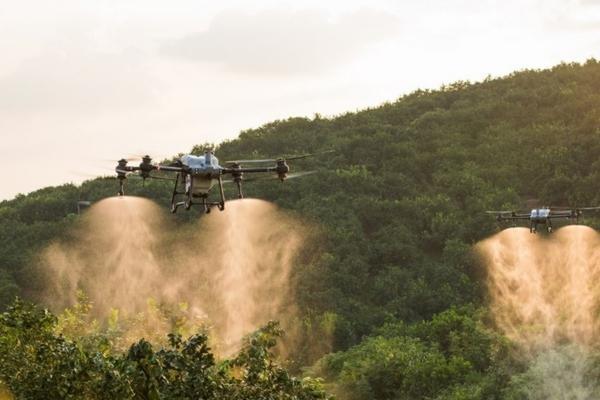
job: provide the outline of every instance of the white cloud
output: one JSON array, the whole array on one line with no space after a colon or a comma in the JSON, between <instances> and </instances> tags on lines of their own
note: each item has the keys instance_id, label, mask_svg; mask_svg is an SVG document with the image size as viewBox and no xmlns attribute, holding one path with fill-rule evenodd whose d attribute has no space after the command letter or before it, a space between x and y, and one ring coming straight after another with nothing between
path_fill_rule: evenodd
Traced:
<instances>
[{"instance_id":1,"label":"white cloud","mask_svg":"<svg viewBox=\"0 0 600 400\"><path fill-rule=\"evenodd\" d=\"M271 9L252 14L229 10L222 12L215 17L207 30L191 34L166 44L163 48L165 54L193 61L218 63L233 71L249 74L274 74L278 75L311 74L329 70L348 62L372 45L394 36L399 32L400 22L398 18L389 14L365 9L341 16L333 21L325 12L313 10L291 11L280 9Z\"/></svg>"}]
</instances>

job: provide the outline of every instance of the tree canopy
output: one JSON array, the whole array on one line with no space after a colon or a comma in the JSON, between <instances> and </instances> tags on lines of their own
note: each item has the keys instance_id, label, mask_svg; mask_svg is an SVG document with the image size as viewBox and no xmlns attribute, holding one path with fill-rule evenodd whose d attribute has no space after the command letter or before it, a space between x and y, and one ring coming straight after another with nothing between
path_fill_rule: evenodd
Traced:
<instances>
[{"instance_id":1,"label":"tree canopy","mask_svg":"<svg viewBox=\"0 0 600 400\"><path fill-rule=\"evenodd\" d=\"M222 160L336 150L332 153L292 164L299 169L317 169L318 173L281 185L263 181L246 185L247 196L264 198L320 227L318 238L307 243L294 281L297 305L305 318L333 320L333 350L339 352L322 360L323 371L356 398L485 398L489 385L506 380L495 349L498 339L481 327L477 312L487 303L479 266L471 251L472 245L497 230L496 222L482 211L490 209L519 209L527 203L576 206L599 205L600 149L600 63L592 59L583 64L564 63L547 70L526 70L476 83L459 82L434 90L420 90L378 107L327 118L290 118L241 132L238 138L218 144L215 154ZM43 284L35 273L35 255L52 240L63 235L74 220L77 199L94 201L116 194L116 181L100 177L81 184L47 188L0 203L0 304L7 308L17 294L31 298ZM50 355L29 354L33 357L56 357L52 367L71 375L89 369L103 378L95 378L98 385L110 385L105 371L131 374L131 386L114 390L186 391L198 384L178 375L176 384L165 389L161 376L173 374L177 363L200 363L194 367L208 371L214 385L229 385L206 351L201 336L185 340L173 337L170 349L157 351L140 341L123 357L101 359L80 350L77 344L50 334L53 317L28 308L24 317L18 317L22 305L10 308L4 319L25 318L20 324L38 323L40 333L30 332L32 340L42 340ZM131 194L146 196L165 206L169 202L170 184L155 180L144 187L131 181L128 189ZM60 363L61 353L77 354L75 364L65 366ZM250 367L242 381L262 384ZM195 212L174 217L182 224L198 216ZM317 359L298 353L302 365L310 365ZM268 380L277 380L281 371L268 369ZM20 374L25 390L37 390ZM444 334L455 325L462 327L453 335ZM236 362L252 362L250 352ZM42 388L57 382L36 381ZM56 384L51 390L74 390ZM192 153L203 152L203 145L192 148ZM585 221L597 227L595 218Z\"/></svg>"}]
</instances>

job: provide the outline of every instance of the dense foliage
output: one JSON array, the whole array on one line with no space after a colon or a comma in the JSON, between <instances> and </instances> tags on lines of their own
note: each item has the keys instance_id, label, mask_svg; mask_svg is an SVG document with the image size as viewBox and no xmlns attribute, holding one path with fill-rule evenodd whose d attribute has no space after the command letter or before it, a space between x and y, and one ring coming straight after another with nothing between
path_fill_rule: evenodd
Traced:
<instances>
[{"instance_id":1,"label":"dense foliage","mask_svg":"<svg viewBox=\"0 0 600 400\"><path fill-rule=\"evenodd\" d=\"M270 323L247 338L245 346L235 358L217 362L208 345L208 337L203 334L197 334L185 339L176 334L169 335L167 347L155 350L149 342L143 339L134 344L124 353L114 352L101 337L72 340L56 334L57 318L46 310L17 300L0 318L0 379L19 399L241 399L290 399L306 400L327 398L317 382L308 378L301 380L292 377L282 368L276 364L271 349L282 332L275 322Z\"/></svg>"},{"instance_id":2,"label":"dense foliage","mask_svg":"<svg viewBox=\"0 0 600 400\"><path fill-rule=\"evenodd\" d=\"M502 338L485 328L473 310L468 308L458 309L453 308L435 316L432 320L408 325L401 322L386 324L349 351L328 355L319 362L318 372L333 382L331 390L347 399L501 399L509 380L508 370L516 371L520 367L509 358L509 345Z\"/></svg>"},{"instance_id":3,"label":"dense foliage","mask_svg":"<svg viewBox=\"0 0 600 400\"><path fill-rule=\"evenodd\" d=\"M246 186L247 195L265 198L321 227L319 239L308 244L295 280L298 306L306 318L334 320L334 351L345 351L322 360L321 371L337 382L337 388L357 398L494 398L506 383L496 338L480 326L481 318L475 311L468 313L451 311L469 304L486 305L481 276L470 246L496 230L496 222L482 212L487 209L520 208L529 202L541 205L597 205L600 201L596 187L600 174L600 65L592 59L584 64L562 64L548 70L529 70L477 83L458 82L434 91L417 91L380 107L330 118L292 118L242 132L238 138L218 145L217 155L221 160L332 150L336 152L294 164L300 169L316 169L320 172L283 185L261 182ZM8 305L17 293L33 297L40 286L32 260L39 249L71 226L78 198L94 201L115 193L116 181L97 178L78 187L71 185L44 189L0 203L0 304ZM144 187L131 181L129 191L167 205L170 185L157 180ZM439 324L460 324L458 337L470 345L464 346L435 333ZM75 344L56 338L51 340L52 351L75 352ZM299 353L303 365L316 361L312 357ZM189 342L177 342L171 351L176 353ZM419 382L425 376L437 376L433 381ZM183 224L190 215L177 217ZM471 344L482 350L470 352ZM203 146L192 149L199 154Z\"/></svg>"}]
</instances>

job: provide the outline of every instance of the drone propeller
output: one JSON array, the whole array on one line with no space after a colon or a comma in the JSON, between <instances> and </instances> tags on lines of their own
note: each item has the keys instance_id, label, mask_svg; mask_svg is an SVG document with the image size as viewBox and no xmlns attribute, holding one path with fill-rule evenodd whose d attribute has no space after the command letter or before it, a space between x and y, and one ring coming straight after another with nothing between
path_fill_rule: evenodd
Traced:
<instances>
[{"instance_id":1,"label":"drone propeller","mask_svg":"<svg viewBox=\"0 0 600 400\"><path fill-rule=\"evenodd\" d=\"M122 173L128 175L128 179L135 178L144 179L144 177L140 175L136 174L132 175L132 171L127 171L118 169L114 170L118 173ZM167 180L172 181L176 180L175 178L171 178L158 176L153 175L149 175L145 178L148 178L160 180Z\"/></svg>"},{"instance_id":2,"label":"drone propeller","mask_svg":"<svg viewBox=\"0 0 600 400\"><path fill-rule=\"evenodd\" d=\"M310 157L334 152L334 150L328 150L322 152L302 154L303 155L284 156L274 159L257 159L239 160L227 161L226 164L240 164L245 163L243 164L260 163L268 163L280 161L285 160L283 161L296 160Z\"/></svg>"},{"instance_id":3,"label":"drone propeller","mask_svg":"<svg viewBox=\"0 0 600 400\"><path fill-rule=\"evenodd\" d=\"M318 155L329 154L335 152L335 150L326 150L328 151L324 151L315 153L311 153L300 155L293 156L287 157L282 157L286 160L294 160L301 159L309 157Z\"/></svg>"},{"instance_id":4,"label":"drone propeller","mask_svg":"<svg viewBox=\"0 0 600 400\"><path fill-rule=\"evenodd\" d=\"M130 155L127 157L121 158L124 160L128 162L132 162L141 160L142 157L138 157L137 155ZM111 163L120 161L121 160L109 159L97 159L94 161L107 162L111 162Z\"/></svg>"}]
</instances>

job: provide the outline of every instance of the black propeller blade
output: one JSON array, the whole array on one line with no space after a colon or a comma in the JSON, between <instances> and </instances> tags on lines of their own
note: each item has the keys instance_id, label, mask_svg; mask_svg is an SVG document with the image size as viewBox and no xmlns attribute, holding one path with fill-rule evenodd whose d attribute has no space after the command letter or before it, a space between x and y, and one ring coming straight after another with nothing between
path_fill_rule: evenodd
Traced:
<instances>
[{"instance_id":1,"label":"black propeller blade","mask_svg":"<svg viewBox=\"0 0 600 400\"><path fill-rule=\"evenodd\" d=\"M131 171L117 170L119 169L115 170L119 173L121 173L128 174L127 179L142 179L144 178L140 175L136 174L133 174L133 176ZM165 180L174 181L177 179L173 178L164 177L158 176L150 175L146 178L161 180ZM109 177L107 178L118 179L118 177Z\"/></svg>"}]
</instances>

